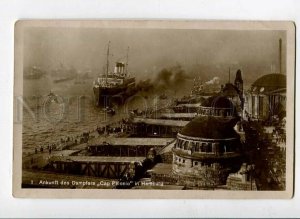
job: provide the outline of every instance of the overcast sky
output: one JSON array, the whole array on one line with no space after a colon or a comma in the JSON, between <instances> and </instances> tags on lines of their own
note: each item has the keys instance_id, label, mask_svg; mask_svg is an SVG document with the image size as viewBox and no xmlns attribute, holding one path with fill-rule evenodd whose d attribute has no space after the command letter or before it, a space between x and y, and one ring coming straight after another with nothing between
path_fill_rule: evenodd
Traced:
<instances>
[{"instance_id":1,"label":"overcast sky","mask_svg":"<svg viewBox=\"0 0 300 219\"><path fill-rule=\"evenodd\" d=\"M254 80L264 74L271 73L273 63L273 70L278 72L279 42L279 38L282 38L283 44L283 69L285 69L285 63L286 37L284 31L268 31L204 30L180 30L168 29L164 30L152 29L107 29L85 28L31 28L25 29L24 40L24 67L36 65L49 70L56 68L62 63L70 68L72 66L78 69L102 69L106 60L106 50L108 41L111 41L111 51L112 55L110 58L111 64L119 60L123 60L126 55L126 50L128 46L130 47L129 56L129 70L139 79L153 78L155 74L163 68L173 66L180 64L185 71L189 74L198 74L204 81L210 79L214 76L219 76L222 82L228 81L228 69L231 68L231 78L234 78L236 70L240 68L242 71L244 80L246 84L252 83Z\"/></svg>"}]
</instances>

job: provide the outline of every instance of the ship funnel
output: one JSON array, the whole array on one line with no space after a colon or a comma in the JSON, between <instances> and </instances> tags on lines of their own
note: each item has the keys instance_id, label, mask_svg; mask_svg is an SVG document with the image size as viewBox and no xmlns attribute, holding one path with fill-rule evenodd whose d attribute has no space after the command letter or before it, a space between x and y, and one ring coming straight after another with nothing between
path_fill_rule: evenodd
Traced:
<instances>
[{"instance_id":1,"label":"ship funnel","mask_svg":"<svg viewBox=\"0 0 300 219\"><path fill-rule=\"evenodd\" d=\"M125 72L125 64L121 62L117 62L115 67L114 72L115 74L119 74L123 75Z\"/></svg>"}]
</instances>

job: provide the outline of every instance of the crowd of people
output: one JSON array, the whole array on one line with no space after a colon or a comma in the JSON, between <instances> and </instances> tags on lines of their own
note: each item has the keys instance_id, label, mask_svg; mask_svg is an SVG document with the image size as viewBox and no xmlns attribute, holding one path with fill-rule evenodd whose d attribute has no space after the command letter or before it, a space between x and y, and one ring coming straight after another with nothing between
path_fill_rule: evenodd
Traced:
<instances>
[{"instance_id":1,"label":"crowd of people","mask_svg":"<svg viewBox=\"0 0 300 219\"><path fill-rule=\"evenodd\" d=\"M96 129L99 135L107 135L112 134L125 133L129 133L131 129L129 128L131 127L128 122L128 120L122 119L121 121L114 123L113 123L109 125L102 126L98 126L97 129Z\"/></svg>"}]
</instances>

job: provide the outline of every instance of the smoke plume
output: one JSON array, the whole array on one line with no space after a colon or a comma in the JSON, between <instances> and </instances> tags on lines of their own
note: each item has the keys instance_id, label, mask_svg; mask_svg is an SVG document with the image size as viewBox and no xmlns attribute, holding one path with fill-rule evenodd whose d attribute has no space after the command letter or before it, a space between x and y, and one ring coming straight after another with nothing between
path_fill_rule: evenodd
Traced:
<instances>
[{"instance_id":1,"label":"smoke plume","mask_svg":"<svg viewBox=\"0 0 300 219\"><path fill-rule=\"evenodd\" d=\"M173 90L177 89L182 85L185 83L188 78L187 74L185 72L180 65L179 65L169 68L165 68L160 71L157 75L154 80L149 80L151 79L141 81L137 84L136 88L140 91L150 91L152 92L168 90Z\"/></svg>"},{"instance_id":2,"label":"smoke plume","mask_svg":"<svg viewBox=\"0 0 300 219\"><path fill-rule=\"evenodd\" d=\"M212 79L204 83L207 85L219 85L220 83L220 78L218 77L213 77Z\"/></svg>"}]
</instances>

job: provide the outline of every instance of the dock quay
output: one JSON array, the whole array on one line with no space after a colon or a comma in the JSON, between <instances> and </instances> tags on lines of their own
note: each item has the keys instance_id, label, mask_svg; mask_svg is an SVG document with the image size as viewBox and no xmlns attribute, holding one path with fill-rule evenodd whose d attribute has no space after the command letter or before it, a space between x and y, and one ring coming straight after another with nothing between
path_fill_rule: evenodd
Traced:
<instances>
[{"instance_id":1,"label":"dock quay","mask_svg":"<svg viewBox=\"0 0 300 219\"><path fill-rule=\"evenodd\" d=\"M58 151L52 151L50 156L49 152L45 151L43 153L33 154L32 154L28 156L23 156L23 169L43 169L48 164L49 160L52 156L60 156L60 157L64 156L64 157L77 155L81 150L60 150Z\"/></svg>"},{"instance_id":2,"label":"dock quay","mask_svg":"<svg viewBox=\"0 0 300 219\"><path fill-rule=\"evenodd\" d=\"M118 122L104 124L106 125L101 128L97 127L96 130L85 132L81 135L68 137L48 146L41 147L32 154L24 154L23 164L23 168L33 179L44 174L50 180L56 176L59 178L93 177L97 179L114 180L117 182L128 182L128 180L133 180L138 183L141 176L142 178L145 172L150 169L158 162L172 163L172 149L177 134L190 120L196 116L196 113L171 113L160 113L158 118L141 117L137 116L125 120L123 119ZM32 170L37 170L42 174L34 176ZM37 187L47 187L51 188L51 185L34 185ZM23 184L28 187L32 186L27 183ZM136 188L143 188L144 184ZM95 188L93 186L85 188ZM58 187L64 188L63 185Z\"/></svg>"},{"instance_id":3,"label":"dock quay","mask_svg":"<svg viewBox=\"0 0 300 219\"><path fill-rule=\"evenodd\" d=\"M146 137L176 137L177 133L190 121L175 120L167 119L157 119L138 117L136 117L131 120L132 126L132 135L137 137L141 136Z\"/></svg>"},{"instance_id":4,"label":"dock quay","mask_svg":"<svg viewBox=\"0 0 300 219\"><path fill-rule=\"evenodd\" d=\"M120 157L98 156L52 156L49 161L48 169L56 172L70 174L75 174L115 179L121 179L125 174L129 174L134 177L136 172L135 172L138 165L142 166L142 163L145 159L145 157Z\"/></svg>"},{"instance_id":5,"label":"dock quay","mask_svg":"<svg viewBox=\"0 0 300 219\"><path fill-rule=\"evenodd\" d=\"M101 137L101 138L92 139L87 145L88 151L94 155L105 156L109 156L132 157L137 157L142 156L147 157L149 150L153 149L158 152L165 147L175 140L174 138L105 138Z\"/></svg>"}]
</instances>

